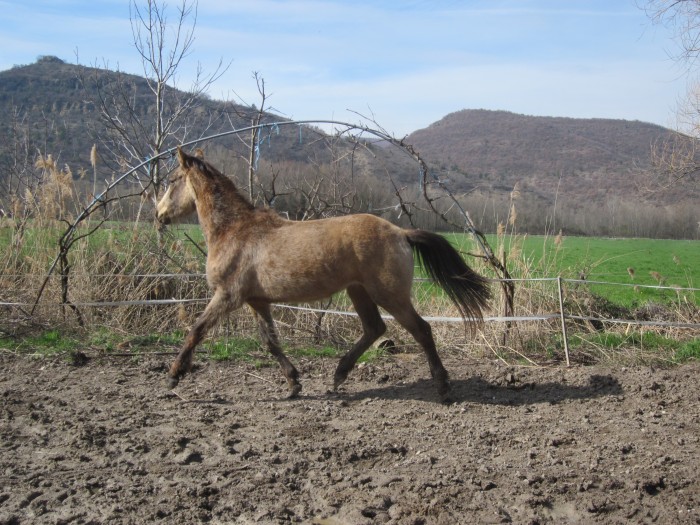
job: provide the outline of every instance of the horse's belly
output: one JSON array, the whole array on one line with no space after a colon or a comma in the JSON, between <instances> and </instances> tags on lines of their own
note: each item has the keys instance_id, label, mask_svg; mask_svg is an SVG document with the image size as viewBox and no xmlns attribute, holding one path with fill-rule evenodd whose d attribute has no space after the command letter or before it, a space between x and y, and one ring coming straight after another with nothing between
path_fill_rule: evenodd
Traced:
<instances>
[{"instance_id":1,"label":"horse's belly","mask_svg":"<svg viewBox=\"0 0 700 525\"><path fill-rule=\"evenodd\" d=\"M282 273L273 278L259 279L261 285L259 293L272 302L309 302L324 299L346 288L358 280L344 271L336 271L331 267L326 266L325 268L316 268L315 272L310 271Z\"/></svg>"}]
</instances>

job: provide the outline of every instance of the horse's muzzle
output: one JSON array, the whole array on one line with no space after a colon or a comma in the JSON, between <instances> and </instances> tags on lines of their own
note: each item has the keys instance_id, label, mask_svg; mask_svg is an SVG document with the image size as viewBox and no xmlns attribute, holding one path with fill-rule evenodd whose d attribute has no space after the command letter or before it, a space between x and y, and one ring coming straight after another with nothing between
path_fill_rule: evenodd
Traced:
<instances>
[{"instance_id":1,"label":"horse's muzzle","mask_svg":"<svg viewBox=\"0 0 700 525\"><path fill-rule=\"evenodd\" d=\"M171 220L170 217L166 216L162 214L156 213L156 218L159 223L163 225L165 225L170 224Z\"/></svg>"}]
</instances>

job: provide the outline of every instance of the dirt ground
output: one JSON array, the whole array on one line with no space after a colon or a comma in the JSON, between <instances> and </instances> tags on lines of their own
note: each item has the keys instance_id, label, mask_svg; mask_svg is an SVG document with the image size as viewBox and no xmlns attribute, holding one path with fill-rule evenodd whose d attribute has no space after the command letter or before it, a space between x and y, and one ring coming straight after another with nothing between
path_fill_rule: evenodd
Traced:
<instances>
[{"instance_id":1,"label":"dirt ground","mask_svg":"<svg viewBox=\"0 0 700 525\"><path fill-rule=\"evenodd\" d=\"M700 523L700 364L665 369L580 367L532 368L509 367L497 361L480 360L456 354L445 356L457 403L439 405L423 357L416 354L393 355L354 370L341 396L326 393L336 359L297 359L304 387L301 398L286 401L284 383L277 368L256 369L242 362L211 362L199 356L197 369L173 392L165 388L164 376L170 357L115 358L93 357L85 362L0 355L1 436L0 461L0 524L303 523L322 525L504 523Z\"/></svg>"}]
</instances>

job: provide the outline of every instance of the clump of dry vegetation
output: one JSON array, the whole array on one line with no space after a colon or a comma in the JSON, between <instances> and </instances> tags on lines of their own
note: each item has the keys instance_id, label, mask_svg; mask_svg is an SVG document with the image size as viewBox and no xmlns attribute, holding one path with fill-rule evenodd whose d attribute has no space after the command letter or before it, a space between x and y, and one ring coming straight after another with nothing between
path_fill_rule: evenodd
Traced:
<instances>
[{"instance_id":1,"label":"clump of dry vegetation","mask_svg":"<svg viewBox=\"0 0 700 525\"><path fill-rule=\"evenodd\" d=\"M125 341L154 334L173 335L169 344L179 340L206 303L209 293L204 276L205 250L196 225L185 225L159 233L152 221L152 200L139 198L134 221L111 220L108 208L79 223L64 271L47 274L56 260L60 239L79 212L89 206L93 193L84 198L69 167L61 167L49 156L41 156L36 163L37 179L20 195L12 195L10 213L0 224L0 241L9 248L0 268L0 301L5 312L0 329L9 338L49 329L75 333L108 332ZM508 217L499 224L494 251L517 280L514 316L533 320L487 322L476 338L469 339L464 325L453 320L460 315L445 295L431 283L420 280L414 286L415 301L421 314L430 319L439 347L531 366L564 362L565 355L560 320L555 314L559 312L558 281L526 279L559 275L559 256L568 241L561 231L553 237L542 257L535 259L522 248L528 236L518 232L518 205L521 190L516 186L511 193ZM565 313L581 319L567 319L572 363L604 360L673 360L679 348L672 341L685 342L697 337L690 328L641 327L587 319L658 319L697 324L700 319L696 302L688 301L643 310L621 307L593 293L584 282L563 284ZM360 329L355 318L327 311L351 311L348 299L341 294L308 310L278 307L275 313L282 338L292 346L349 348ZM211 338L256 338L258 326L247 308L231 314ZM453 237L475 270L491 277L493 273L479 254L479 247L465 235ZM390 352L416 351L411 338L390 321L388 337ZM313 207L306 212L322 214L329 201L328 195L307 193L304 197ZM364 202L359 196L349 197L350 187L331 186L341 203ZM505 312L504 298L494 284L493 317ZM586 268L573 277L585 280ZM299 183L310 192L309 178ZM102 352L109 348L99 344L92 349ZM636 274L631 267L626 269L631 280ZM662 276L651 273L656 281L663 282Z\"/></svg>"}]
</instances>

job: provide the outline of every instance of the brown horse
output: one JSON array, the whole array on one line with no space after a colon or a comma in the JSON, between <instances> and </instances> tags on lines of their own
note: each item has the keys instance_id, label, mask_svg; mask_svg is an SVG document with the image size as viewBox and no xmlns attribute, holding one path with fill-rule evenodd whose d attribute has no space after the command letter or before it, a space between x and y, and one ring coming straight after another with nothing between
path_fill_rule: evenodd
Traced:
<instances>
[{"instance_id":1,"label":"brown horse","mask_svg":"<svg viewBox=\"0 0 700 525\"><path fill-rule=\"evenodd\" d=\"M208 245L206 273L213 297L186 337L184 344L168 373L170 386L174 387L190 368L195 347L221 316L246 304L256 311L262 339L279 363L288 383L290 397L295 397L301 390L297 370L282 351L271 314L271 304L277 302L303 302L319 300L345 289L361 321L363 334L340 360L334 375L334 390L343 383L357 360L386 329L377 306L384 308L411 334L424 350L437 391L443 400L449 400L450 388L447 373L437 353L430 326L415 310L411 302L414 250L429 276L443 288L465 318L480 320L489 298L488 282L468 267L457 252L444 237L427 231L402 229L379 217L362 214L304 222L286 220L270 209L257 209L240 195L233 182L204 160L199 152L193 157L178 148L179 166L171 177L167 191L157 205L157 219L165 224L196 211Z\"/></svg>"}]
</instances>

